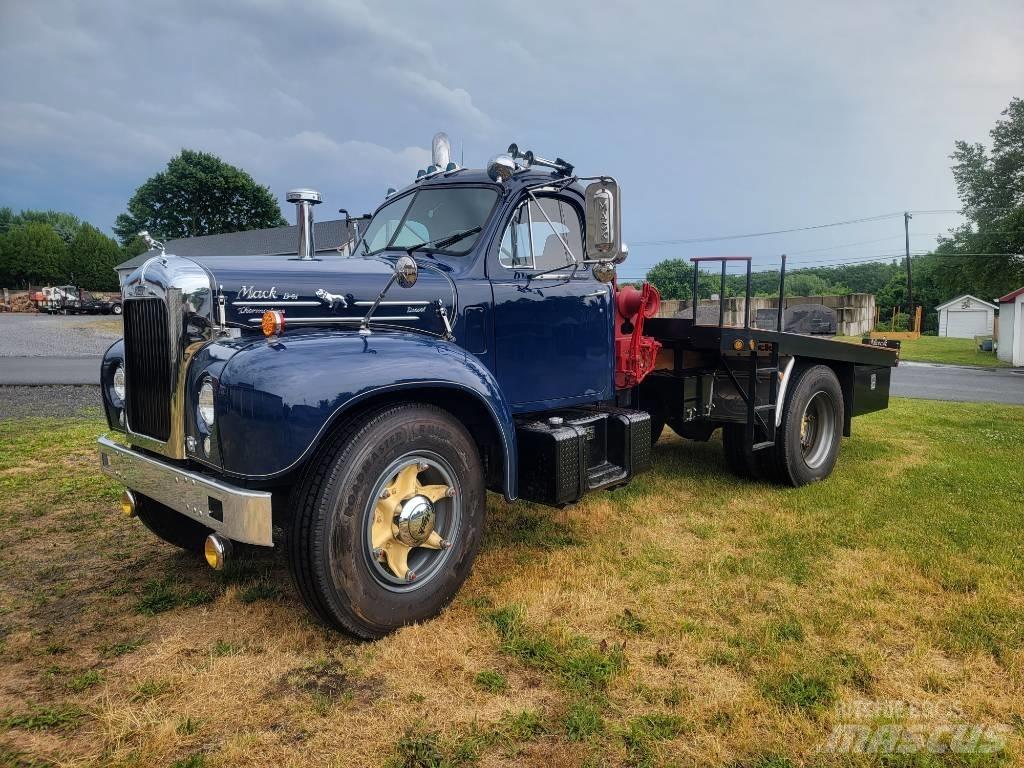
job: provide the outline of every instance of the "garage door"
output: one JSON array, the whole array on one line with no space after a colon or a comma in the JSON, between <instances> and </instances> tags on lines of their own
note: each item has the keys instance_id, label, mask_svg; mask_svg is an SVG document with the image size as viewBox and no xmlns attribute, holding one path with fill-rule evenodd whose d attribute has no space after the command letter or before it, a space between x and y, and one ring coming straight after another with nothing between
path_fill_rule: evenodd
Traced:
<instances>
[{"instance_id":1,"label":"garage door","mask_svg":"<svg viewBox=\"0 0 1024 768\"><path fill-rule=\"evenodd\" d=\"M987 322L988 312L984 311L948 311L947 316L947 323L946 336L957 338L972 338L976 335L984 335L989 333Z\"/></svg>"}]
</instances>

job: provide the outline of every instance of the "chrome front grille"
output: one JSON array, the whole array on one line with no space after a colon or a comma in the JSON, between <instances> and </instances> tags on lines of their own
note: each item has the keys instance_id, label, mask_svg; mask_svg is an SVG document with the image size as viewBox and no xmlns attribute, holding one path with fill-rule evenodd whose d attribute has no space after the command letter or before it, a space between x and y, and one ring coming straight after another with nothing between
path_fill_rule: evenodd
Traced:
<instances>
[{"instance_id":1,"label":"chrome front grille","mask_svg":"<svg viewBox=\"0 0 1024 768\"><path fill-rule=\"evenodd\" d=\"M124 300L123 312L126 385L126 416L131 432L166 442L171 435L171 410L174 374L167 308L164 300L156 298Z\"/></svg>"}]
</instances>

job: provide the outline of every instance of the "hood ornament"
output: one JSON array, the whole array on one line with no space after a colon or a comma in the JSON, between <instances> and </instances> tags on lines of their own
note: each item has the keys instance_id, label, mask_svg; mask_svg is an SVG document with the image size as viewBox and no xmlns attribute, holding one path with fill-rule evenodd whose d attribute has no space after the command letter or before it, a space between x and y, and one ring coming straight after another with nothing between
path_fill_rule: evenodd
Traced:
<instances>
[{"instance_id":1,"label":"hood ornament","mask_svg":"<svg viewBox=\"0 0 1024 768\"><path fill-rule=\"evenodd\" d=\"M164 243L153 238L147 230L143 230L138 233L138 236L142 238L150 250L159 249L162 256L165 252L165 245Z\"/></svg>"},{"instance_id":2,"label":"hood ornament","mask_svg":"<svg viewBox=\"0 0 1024 768\"><path fill-rule=\"evenodd\" d=\"M339 309L346 309L348 304L344 296L333 294L323 289L318 289L314 292L318 299L327 304L332 311Z\"/></svg>"}]
</instances>

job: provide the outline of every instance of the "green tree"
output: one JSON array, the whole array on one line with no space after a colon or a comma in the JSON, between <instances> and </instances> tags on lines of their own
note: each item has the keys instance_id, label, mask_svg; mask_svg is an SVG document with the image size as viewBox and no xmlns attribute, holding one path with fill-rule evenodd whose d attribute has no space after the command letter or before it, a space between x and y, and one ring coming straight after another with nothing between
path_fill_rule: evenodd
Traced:
<instances>
[{"instance_id":1,"label":"green tree","mask_svg":"<svg viewBox=\"0 0 1024 768\"><path fill-rule=\"evenodd\" d=\"M159 172L142 184L128 202L127 212L118 216L114 230L125 246L142 230L147 230L161 240L233 232L286 225L278 204L268 187L258 185L248 173L225 162L211 154L186 149L169 161L166 170Z\"/></svg>"},{"instance_id":2,"label":"green tree","mask_svg":"<svg viewBox=\"0 0 1024 768\"><path fill-rule=\"evenodd\" d=\"M646 279L656 287L664 299L691 299L693 283L693 265L681 259L669 259L660 262L649 270ZM707 271L702 271L698 280L698 298L709 298L720 291L720 276ZM726 296L737 295L735 276L729 276L726 285ZM740 294L744 289L740 287Z\"/></svg>"},{"instance_id":3,"label":"green tree","mask_svg":"<svg viewBox=\"0 0 1024 768\"><path fill-rule=\"evenodd\" d=\"M991 131L992 147L989 151L980 143L956 142L952 170L967 223L951 232L935 251L945 259L938 281L949 295L967 292L989 300L1024 284L1024 213L1024 99L1014 98Z\"/></svg>"},{"instance_id":4,"label":"green tree","mask_svg":"<svg viewBox=\"0 0 1024 768\"><path fill-rule=\"evenodd\" d=\"M834 286L821 276L808 272L800 271L787 276L785 287L786 296L814 296L829 295L850 292L843 286Z\"/></svg>"},{"instance_id":5,"label":"green tree","mask_svg":"<svg viewBox=\"0 0 1024 768\"><path fill-rule=\"evenodd\" d=\"M0 238L0 285L18 287L34 284L59 282L67 280L68 250L63 238L48 224L37 221L11 227Z\"/></svg>"},{"instance_id":6,"label":"green tree","mask_svg":"<svg viewBox=\"0 0 1024 768\"><path fill-rule=\"evenodd\" d=\"M13 220L14 225L33 223L48 224L59 235L66 245L70 245L83 225L81 220L75 215L65 212L50 210L30 210L21 211Z\"/></svg>"},{"instance_id":7,"label":"green tree","mask_svg":"<svg viewBox=\"0 0 1024 768\"><path fill-rule=\"evenodd\" d=\"M117 275L114 269L122 260L122 251L116 242L89 224L85 224L81 228L69 247L68 267L71 279L79 286L91 290L110 291L118 289Z\"/></svg>"}]
</instances>

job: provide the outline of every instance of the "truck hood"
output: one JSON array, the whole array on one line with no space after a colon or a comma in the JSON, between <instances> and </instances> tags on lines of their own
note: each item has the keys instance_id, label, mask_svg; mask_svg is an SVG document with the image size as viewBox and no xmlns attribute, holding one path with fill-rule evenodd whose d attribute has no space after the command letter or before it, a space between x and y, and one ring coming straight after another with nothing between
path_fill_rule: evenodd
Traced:
<instances>
[{"instance_id":1,"label":"truck hood","mask_svg":"<svg viewBox=\"0 0 1024 768\"><path fill-rule=\"evenodd\" d=\"M383 254L372 257L346 257L325 255L313 261L284 256L254 256L192 257L212 274L214 286L224 293L227 323L237 327L257 328L266 310L274 309L284 311L286 325L335 325L354 329L392 276L395 258L400 254ZM406 289L394 283L373 316L373 324L420 330L439 334L443 332L443 324L437 310L437 301L441 302L451 318L455 317L457 301L456 285L446 274L446 266L419 259L419 275L415 286Z\"/></svg>"}]
</instances>

